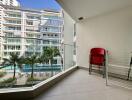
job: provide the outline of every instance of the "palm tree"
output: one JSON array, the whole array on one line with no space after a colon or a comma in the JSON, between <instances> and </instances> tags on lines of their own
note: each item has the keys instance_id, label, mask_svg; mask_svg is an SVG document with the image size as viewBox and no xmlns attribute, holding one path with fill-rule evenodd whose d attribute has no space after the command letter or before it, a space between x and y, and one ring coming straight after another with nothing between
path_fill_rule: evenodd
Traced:
<instances>
[{"instance_id":1,"label":"palm tree","mask_svg":"<svg viewBox=\"0 0 132 100\"><path fill-rule=\"evenodd\" d=\"M52 68L54 57L59 56L60 56L60 53L58 49L56 48L50 47L48 47L43 50L43 55L46 59L46 61L48 61L50 63L51 67ZM53 74L53 69L52 71L52 76Z\"/></svg>"},{"instance_id":2,"label":"palm tree","mask_svg":"<svg viewBox=\"0 0 132 100\"><path fill-rule=\"evenodd\" d=\"M40 55L37 59L37 63L41 63L39 64L43 63L43 57L41 56Z\"/></svg>"},{"instance_id":3,"label":"palm tree","mask_svg":"<svg viewBox=\"0 0 132 100\"><path fill-rule=\"evenodd\" d=\"M3 61L4 59L3 65L8 66L13 65L14 67L14 71L13 78L15 78L16 70L16 66L19 65L20 65L20 61L21 61L21 65L24 63L20 60L23 58L19 57L20 56L16 53L11 53L9 59L4 58Z\"/></svg>"},{"instance_id":4,"label":"palm tree","mask_svg":"<svg viewBox=\"0 0 132 100\"><path fill-rule=\"evenodd\" d=\"M25 59L25 63L30 65L32 69L31 74L31 78L33 78L34 68L34 64L37 63L37 57L38 56L34 55L30 57L28 57Z\"/></svg>"},{"instance_id":5,"label":"palm tree","mask_svg":"<svg viewBox=\"0 0 132 100\"><path fill-rule=\"evenodd\" d=\"M18 59L17 64L20 69L21 71L23 67L22 66L24 63L25 65L25 58L22 56Z\"/></svg>"},{"instance_id":6,"label":"palm tree","mask_svg":"<svg viewBox=\"0 0 132 100\"><path fill-rule=\"evenodd\" d=\"M42 64L48 63L48 59L45 54L42 54L42 55L38 57L37 62L40 63L44 63Z\"/></svg>"}]
</instances>

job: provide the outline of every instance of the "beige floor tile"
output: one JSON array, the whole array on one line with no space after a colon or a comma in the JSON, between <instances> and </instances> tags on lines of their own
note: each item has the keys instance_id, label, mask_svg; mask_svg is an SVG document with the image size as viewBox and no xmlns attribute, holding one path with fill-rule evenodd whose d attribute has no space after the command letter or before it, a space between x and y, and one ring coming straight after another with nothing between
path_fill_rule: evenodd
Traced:
<instances>
[{"instance_id":1,"label":"beige floor tile","mask_svg":"<svg viewBox=\"0 0 132 100\"><path fill-rule=\"evenodd\" d=\"M111 86L106 86L105 83L105 79L100 75L89 75L87 71L79 69L80 70L78 70L74 72L69 76L64 79L64 80L57 84L52 88L47 91L47 92L42 94L33 100L132 100L132 91L130 90L129 90L115 86L109 85Z\"/></svg>"}]
</instances>

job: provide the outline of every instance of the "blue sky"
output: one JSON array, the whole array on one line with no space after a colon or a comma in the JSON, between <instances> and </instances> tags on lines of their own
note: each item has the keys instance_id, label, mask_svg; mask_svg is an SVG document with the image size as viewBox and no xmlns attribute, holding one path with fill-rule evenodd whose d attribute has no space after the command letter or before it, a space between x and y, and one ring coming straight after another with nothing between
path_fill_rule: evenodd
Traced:
<instances>
[{"instance_id":1,"label":"blue sky","mask_svg":"<svg viewBox=\"0 0 132 100\"><path fill-rule=\"evenodd\" d=\"M60 10L61 7L59 5L55 0L18 0L22 6L23 8L27 8L40 9L51 9Z\"/></svg>"}]
</instances>

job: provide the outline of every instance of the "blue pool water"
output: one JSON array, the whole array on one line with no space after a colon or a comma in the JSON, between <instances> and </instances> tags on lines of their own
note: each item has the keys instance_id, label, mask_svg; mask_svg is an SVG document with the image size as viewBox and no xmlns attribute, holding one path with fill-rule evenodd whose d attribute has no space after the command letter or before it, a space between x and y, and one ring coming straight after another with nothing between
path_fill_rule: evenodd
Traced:
<instances>
[{"instance_id":1,"label":"blue pool water","mask_svg":"<svg viewBox=\"0 0 132 100\"><path fill-rule=\"evenodd\" d=\"M52 65L52 67L49 66L51 65L45 65L47 64L43 65L35 65L34 68L34 72L38 72L51 71L61 71L61 65ZM31 72L32 70L33 69L29 66L31 65L23 65L22 68L22 72ZM13 66L9 66L4 68L2 68L8 71L11 71L15 68ZM20 71L20 67L19 69L17 65L16 68L16 72L19 72Z\"/></svg>"}]
</instances>

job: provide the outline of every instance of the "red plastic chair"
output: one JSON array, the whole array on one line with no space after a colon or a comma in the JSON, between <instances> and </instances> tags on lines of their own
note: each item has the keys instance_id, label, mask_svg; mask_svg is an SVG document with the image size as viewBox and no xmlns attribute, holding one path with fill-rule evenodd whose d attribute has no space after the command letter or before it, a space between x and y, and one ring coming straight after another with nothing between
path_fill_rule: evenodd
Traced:
<instances>
[{"instance_id":1,"label":"red plastic chair","mask_svg":"<svg viewBox=\"0 0 132 100\"><path fill-rule=\"evenodd\" d=\"M91 74L92 70L92 65L97 65L99 69L101 66L103 69L103 77L105 77L105 67L106 63L105 65L106 61L105 58L106 60L106 50L102 48L92 48L90 52L89 61L89 74Z\"/></svg>"}]
</instances>

